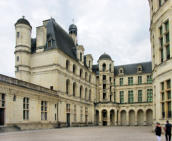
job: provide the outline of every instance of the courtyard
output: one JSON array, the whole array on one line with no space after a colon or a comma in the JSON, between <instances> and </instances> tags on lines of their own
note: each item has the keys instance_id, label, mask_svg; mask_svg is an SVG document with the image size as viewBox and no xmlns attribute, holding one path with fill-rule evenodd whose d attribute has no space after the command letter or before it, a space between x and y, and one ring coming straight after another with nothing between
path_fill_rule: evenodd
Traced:
<instances>
[{"instance_id":1,"label":"courtyard","mask_svg":"<svg viewBox=\"0 0 172 141\"><path fill-rule=\"evenodd\" d=\"M152 131L152 127L144 126L146 127L126 127L122 126L124 127L93 127L73 128L66 128L56 129L38 130L26 131L16 132L12 132L0 133L0 141L127 141L156 141L156 137ZM162 137L162 141L164 141L164 134Z\"/></svg>"}]
</instances>

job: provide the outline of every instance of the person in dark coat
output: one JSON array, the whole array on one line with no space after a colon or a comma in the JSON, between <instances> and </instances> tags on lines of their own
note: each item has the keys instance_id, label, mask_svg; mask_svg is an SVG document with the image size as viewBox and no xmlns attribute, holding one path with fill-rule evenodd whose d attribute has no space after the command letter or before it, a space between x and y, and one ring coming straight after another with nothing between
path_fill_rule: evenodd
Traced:
<instances>
[{"instance_id":1,"label":"person in dark coat","mask_svg":"<svg viewBox=\"0 0 172 141\"><path fill-rule=\"evenodd\" d=\"M171 130L172 126L167 119L165 126L165 133L166 141L171 141Z\"/></svg>"},{"instance_id":2,"label":"person in dark coat","mask_svg":"<svg viewBox=\"0 0 172 141\"><path fill-rule=\"evenodd\" d=\"M161 135L162 131L161 128L160 123L157 122L156 124L155 133L157 137L157 141L161 141Z\"/></svg>"}]
</instances>

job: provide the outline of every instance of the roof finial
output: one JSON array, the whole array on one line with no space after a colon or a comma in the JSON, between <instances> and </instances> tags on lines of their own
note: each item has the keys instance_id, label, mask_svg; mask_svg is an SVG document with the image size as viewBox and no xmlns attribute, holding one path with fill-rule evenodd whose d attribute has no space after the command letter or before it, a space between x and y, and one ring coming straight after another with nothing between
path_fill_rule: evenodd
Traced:
<instances>
[{"instance_id":1,"label":"roof finial","mask_svg":"<svg viewBox=\"0 0 172 141\"><path fill-rule=\"evenodd\" d=\"M23 19L25 19L25 16L22 16Z\"/></svg>"},{"instance_id":2,"label":"roof finial","mask_svg":"<svg viewBox=\"0 0 172 141\"><path fill-rule=\"evenodd\" d=\"M74 19L73 17L72 22L74 25Z\"/></svg>"}]
</instances>

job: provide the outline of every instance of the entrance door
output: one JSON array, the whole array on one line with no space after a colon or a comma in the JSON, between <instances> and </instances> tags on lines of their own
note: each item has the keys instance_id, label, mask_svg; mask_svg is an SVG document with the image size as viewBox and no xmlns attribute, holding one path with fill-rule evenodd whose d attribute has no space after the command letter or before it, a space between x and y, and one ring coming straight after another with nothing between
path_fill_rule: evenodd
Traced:
<instances>
[{"instance_id":1,"label":"entrance door","mask_svg":"<svg viewBox=\"0 0 172 141\"><path fill-rule=\"evenodd\" d=\"M107 121L103 121L103 126L107 126Z\"/></svg>"},{"instance_id":2,"label":"entrance door","mask_svg":"<svg viewBox=\"0 0 172 141\"><path fill-rule=\"evenodd\" d=\"M4 125L4 109L2 108L0 108L0 125Z\"/></svg>"},{"instance_id":3,"label":"entrance door","mask_svg":"<svg viewBox=\"0 0 172 141\"><path fill-rule=\"evenodd\" d=\"M67 113L67 127L70 127L70 113Z\"/></svg>"}]
</instances>

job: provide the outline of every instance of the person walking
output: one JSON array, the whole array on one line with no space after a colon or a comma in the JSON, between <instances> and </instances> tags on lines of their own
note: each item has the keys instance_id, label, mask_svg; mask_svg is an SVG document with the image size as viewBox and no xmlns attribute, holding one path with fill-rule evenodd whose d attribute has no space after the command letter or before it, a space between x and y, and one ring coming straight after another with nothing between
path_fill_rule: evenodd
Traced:
<instances>
[{"instance_id":1,"label":"person walking","mask_svg":"<svg viewBox=\"0 0 172 141\"><path fill-rule=\"evenodd\" d=\"M171 141L171 130L172 126L167 119L165 126L165 133L166 141Z\"/></svg>"},{"instance_id":2,"label":"person walking","mask_svg":"<svg viewBox=\"0 0 172 141\"><path fill-rule=\"evenodd\" d=\"M162 131L161 128L160 123L157 122L156 124L155 133L157 137L157 141L161 141L161 135Z\"/></svg>"}]
</instances>

